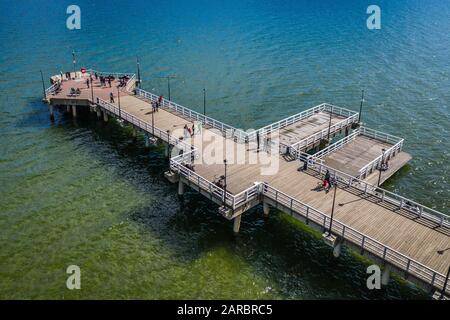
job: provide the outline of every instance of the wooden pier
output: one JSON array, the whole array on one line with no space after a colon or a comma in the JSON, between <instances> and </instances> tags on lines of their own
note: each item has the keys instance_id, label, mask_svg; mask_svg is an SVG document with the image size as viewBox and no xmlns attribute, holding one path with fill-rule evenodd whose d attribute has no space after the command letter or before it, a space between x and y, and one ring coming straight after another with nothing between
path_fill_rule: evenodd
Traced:
<instances>
[{"instance_id":1,"label":"wooden pier","mask_svg":"<svg viewBox=\"0 0 450 320\"><path fill-rule=\"evenodd\" d=\"M136 80L134 74L123 88L101 86L97 80L93 82L94 88L87 88L86 78L95 71L89 70L87 74L74 76L79 79L62 81L62 90L55 92L55 85L46 90L45 95L52 113L56 105L64 109L82 107L89 108L105 121L112 116L144 132L147 143L151 137L173 148L169 171L165 173L169 181L179 183L178 193L182 195L186 184L219 205L219 211L225 218L234 220L234 231L238 233L243 212L262 202L265 215L269 213L269 205L280 209L324 232L331 230L332 242L327 234L326 240L332 245L335 256L339 256L341 245L345 244L372 258L384 268L385 275L394 270L412 281L431 290L443 290L450 261L450 251L440 252L450 247L450 217L409 199L380 188L377 182L382 182L411 159L403 149L403 139L360 126L357 112L324 103L257 130L246 132L165 99L157 112L152 111L151 102L160 98L156 95L136 87ZM336 182L337 190L323 191L320 186L327 170ZM183 127L201 124L201 131L186 137ZM70 88L80 88L80 95L70 96ZM226 182L222 184L216 182L224 174L226 158ZM382 173L380 165L389 162L389 169ZM336 205L331 219L333 198L336 193ZM111 91L115 95L114 103L108 102ZM345 137L331 144L333 138L340 135ZM450 294L450 282L444 291ZM207 152L211 147L215 150L214 155ZM275 163L276 172L269 170Z\"/></svg>"}]
</instances>

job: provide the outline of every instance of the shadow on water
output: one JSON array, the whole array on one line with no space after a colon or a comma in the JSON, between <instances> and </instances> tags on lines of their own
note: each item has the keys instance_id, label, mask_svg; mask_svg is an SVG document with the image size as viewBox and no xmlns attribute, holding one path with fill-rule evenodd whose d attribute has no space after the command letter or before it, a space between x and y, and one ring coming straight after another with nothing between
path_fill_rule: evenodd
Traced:
<instances>
[{"instance_id":1,"label":"shadow on water","mask_svg":"<svg viewBox=\"0 0 450 320\"><path fill-rule=\"evenodd\" d=\"M192 262L218 247L224 247L244 260L268 285L268 291L284 298L338 298L349 299L353 298L374 299L399 298L427 298L424 292L397 279L392 280L389 286L381 290L368 290L366 286L366 268L369 263L348 250L344 250L340 258L333 258L331 249L323 243L319 234L281 212L271 211L269 218L263 218L261 205L251 209L243 216L240 233L236 236L232 233L232 223L218 214L217 206L193 190L186 188L183 201L177 197L176 185L171 184L162 176L168 167L168 160L164 157L162 148L157 146L145 148L141 134L133 138L130 128L123 128L114 121L104 122L96 119L96 114L84 115L75 120L70 116L62 112L57 114L52 129L60 130L64 133L75 130L82 130L90 134L83 136L83 147L91 156L107 166L112 167L117 174L150 198L155 199L150 206L140 207L124 214L131 220L162 241L171 252L173 258L183 262ZM21 121L20 125L40 126L48 120L44 112L34 112Z\"/></svg>"}]
</instances>

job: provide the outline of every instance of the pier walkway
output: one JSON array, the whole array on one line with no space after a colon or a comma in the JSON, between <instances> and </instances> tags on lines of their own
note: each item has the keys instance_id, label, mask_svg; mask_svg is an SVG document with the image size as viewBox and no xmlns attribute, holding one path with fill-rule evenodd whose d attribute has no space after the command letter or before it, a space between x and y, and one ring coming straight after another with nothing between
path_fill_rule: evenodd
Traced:
<instances>
[{"instance_id":1,"label":"pier walkway","mask_svg":"<svg viewBox=\"0 0 450 320\"><path fill-rule=\"evenodd\" d=\"M403 139L387 135L380 139L380 133L360 126L350 135L349 130L356 128L358 113L325 103L255 131L248 133L167 100L163 100L163 104L158 112L152 112L150 101L158 100L158 96L138 88L132 93L134 82L129 83L114 103L109 103L104 94L96 93L93 100L86 92L78 97L68 97L66 92L55 93L49 88L45 94L50 106L63 106L73 108L86 105L84 101L89 101L89 108L106 121L111 115L143 131L147 140L152 136L173 147L176 152L170 161L170 172L165 173L169 180L179 183L179 194L183 193L184 185L188 185L221 206L219 211L225 218L234 220L234 230L238 232L242 215L245 211L262 202L265 214L269 211L268 204L278 208L322 231L331 230L334 237L332 245L338 256L343 242L369 256L384 266L387 271L394 270L402 274L408 279L426 287L442 290L450 263L450 238L450 217L411 200L382 189L362 179L373 176L380 160L397 158L402 153ZM334 190L327 192L319 187L327 169L337 183L333 220L331 220ZM331 145L313 155L304 152L331 140L332 136L346 132L346 139L335 146ZM191 126L195 123L202 123L201 132L191 137L184 136L183 126ZM224 174L225 166L221 159L228 159L225 187L216 183L219 177ZM352 158L363 159L359 164L345 168L346 154ZM260 136L260 149L256 144L256 136ZM379 148L387 150L381 159ZM360 155L355 157L354 150L363 150ZM103 88L107 97L111 88ZM450 293L450 283L444 289Z\"/></svg>"}]
</instances>

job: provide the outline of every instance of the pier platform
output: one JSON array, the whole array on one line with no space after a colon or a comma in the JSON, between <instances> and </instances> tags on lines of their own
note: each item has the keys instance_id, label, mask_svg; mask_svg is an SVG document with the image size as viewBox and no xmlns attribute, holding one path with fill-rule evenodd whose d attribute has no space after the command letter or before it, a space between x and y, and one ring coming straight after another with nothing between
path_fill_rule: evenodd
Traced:
<instances>
[{"instance_id":1,"label":"pier platform","mask_svg":"<svg viewBox=\"0 0 450 320\"><path fill-rule=\"evenodd\" d=\"M312 156L322 160L324 164L337 170L343 172L356 178L365 179L377 185L379 179L381 184L407 163L411 159L410 155L402 150L404 139L364 127L360 127L351 134L316 153Z\"/></svg>"},{"instance_id":2,"label":"pier platform","mask_svg":"<svg viewBox=\"0 0 450 320\"><path fill-rule=\"evenodd\" d=\"M171 148L170 169L166 174L170 181L178 183L178 194L183 195L186 184L220 206L219 211L224 217L233 221L233 231L238 232L243 214L250 208L262 202L265 214L269 214L269 205L284 211L298 219L323 232L330 230L336 239L333 250L338 253L341 244L345 244L368 256L381 265L430 290L443 290L450 294L450 284L443 288L450 262L450 251L440 252L450 246L450 217L407 198L385 190L365 180L372 179L381 147L386 150L384 156L391 161L404 157L399 165L409 157L402 150L404 140L386 134L387 140L383 140L378 132L376 136L370 136L374 131L367 128L360 128L351 133L357 121L358 114L336 106L322 104L285 119L252 132L241 130L168 100L164 99L159 111L153 112L150 102L157 100L159 96L135 86L135 82L126 85L120 98L113 103L108 102L111 88L98 88L90 98L87 89L82 81L73 83L68 81L62 85L71 87L77 84L86 92L78 97L66 97L65 93L53 94L51 87L46 92L46 99L52 108L60 105L93 106L98 115L103 113L103 119L116 118L142 132L146 138L152 137ZM313 156L304 152L325 140L330 143L329 136L347 131L347 139L336 146L330 145L328 150ZM327 169L337 181L336 192L323 190L321 184ZM188 137L183 128L197 123L201 123L201 130ZM256 135L263 138L270 134L270 144L257 146ZM223 184L218 183L222 174L227 179ZM332 212L333 197L336 193L336 206Z\"/></svg>"}]
</instances>

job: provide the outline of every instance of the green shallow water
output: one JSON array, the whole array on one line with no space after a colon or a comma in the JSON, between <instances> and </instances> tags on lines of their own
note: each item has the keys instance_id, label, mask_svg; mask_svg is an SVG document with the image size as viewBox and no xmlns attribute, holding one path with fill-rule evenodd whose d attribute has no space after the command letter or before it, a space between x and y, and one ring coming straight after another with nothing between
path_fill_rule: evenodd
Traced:
<instances>
[{"instance_id":1,"label":"green shallow water","mask_svg":"<svg viewBox=\"0 0 450 320\"><path fill-rule=\"evenodd\" d=\"M144 149L142 136L135 141L129 131L111 122L106 125L86 116L77 121L58 113L54 124L50 124L46 105L41 102L40 68L47 76L71 68L70 51L77 49L79 64L103 70L134 71L135 54L140 56L145 88L166 95L166 83L158 77L173 73L172 95L177 102L201 111L203 86L207 88L208 115L243 129L262 126L325 101L358 110L360 89L366 89L365 120L371 128L406 137L406 149L414 158L408 165L387 182L386 187L446 213L449 207L449 112L448 15L450 8L446 3L435 1L382 1L383 27L379 33L370 33L365 27L365 2L351 1L338 5L331 1L315 4L302 1L261 3L256 1L186 3L171 0L164 4L137 1L127 4L112 1L108 5L80 1L83 17L81 31L68 31L65 27L66 2L1 2L0 10L10 13L0 19L0 69L5 77L0 80L0 298L43 299L200 299L231 298L254 299L409 299L426 298L428 294L397 278L384 290L370 291L365 287L367 262L348 250L337 260L318 234L283 213L272 211L269 220L264 220L259 206L245 214L238 237L232 235L232 224L218 215L216 206L198 194L188 190L183 205L178 199L175 186L168 183L162 176L168 165L161 148ZM66 289L66 267L73 263L81 267L81 291ZM124 27L115 30L103 27L110 20L121 21Z\"/></svg>"}]
</instances>

